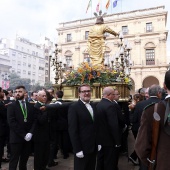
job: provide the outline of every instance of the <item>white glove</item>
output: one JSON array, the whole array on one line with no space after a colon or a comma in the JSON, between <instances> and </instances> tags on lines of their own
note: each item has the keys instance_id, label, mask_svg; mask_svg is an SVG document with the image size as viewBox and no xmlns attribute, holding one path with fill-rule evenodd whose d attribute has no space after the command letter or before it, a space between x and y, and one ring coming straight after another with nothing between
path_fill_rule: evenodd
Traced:
<instances>
[{"instance_id":1,"label":"white glove","mask_svg":"<svg viewBox=\"0 0 170 170\"><path fill-rule=\"evenodd\" d=\"M98 151L100 151L102 147L101 145L98 145Z\"/></svg>"},{"instance_id":2,"label":"white glove","mask_svg":"<svg viewBox=\"0 0 170 170\"><path fill-rule=\"evenodd\" d=\"M79 158L83 158L84 156L83 151L81 151L77 153L76 152L76 156Z\"/></svg>"},{"instance_id":3,"label":"white glove","mask_svg":"<svg viewBox=\"0 0 170 170\"><path fill-rule=\"evenodd\" d=\"M25 137L23 138L27 141L30 141L33 135L31 133L27 133Z\"/></svg>"},{"instance_id":4,"label":"white glove","mask_svg":"<svg viewBox=\"0 0 170 170\"><path fill-rule=\"evenodd\" d=\"M124 133L127 128L127 127L126 123L125 126L122 131Z\"/></svg>"}]
</instances>

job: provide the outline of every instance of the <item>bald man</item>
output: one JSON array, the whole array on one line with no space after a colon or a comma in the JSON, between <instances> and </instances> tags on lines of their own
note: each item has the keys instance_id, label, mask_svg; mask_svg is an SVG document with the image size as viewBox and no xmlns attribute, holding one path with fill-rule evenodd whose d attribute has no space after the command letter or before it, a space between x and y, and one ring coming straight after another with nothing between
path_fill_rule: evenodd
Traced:
<instances>
[{"instance_id":1,"label":"bald man","mask_svg":"<svg viewBox=\"0 0 170 170\"><path fill-rule=\"evenodd\" d=\"M48 162L50 145L49 138L49 117L47 111L41 111L40 108L41 107L46 104L47 99L46 92L43 90L42 90L37 93L37 103L35 104L37 120L37 124L35 129L34 142L34 170L47 170L46 165L47 167Z\"/></svg>"},{"instance_id":2,"label":"bald man","mask_svg":"<svg viewBox=\"0 0 170 170\"><path fill-rule=\"evenodd\" d=\"M114 91L114 89L110 87L105 87L103 90L103 95L102 99L97 105L97 111L96 117L98 128L97 136L98 144L100 147L101 145L101 149L98 153L97 162L97 170L110 170L112 169L117 170L119 153L119 149L121 145L122 128L121 125L124 124L123 120L120 120L121 109L116 105L119 105L112 101L114 101L118 91Z\"/></svg>"}]
</instances>

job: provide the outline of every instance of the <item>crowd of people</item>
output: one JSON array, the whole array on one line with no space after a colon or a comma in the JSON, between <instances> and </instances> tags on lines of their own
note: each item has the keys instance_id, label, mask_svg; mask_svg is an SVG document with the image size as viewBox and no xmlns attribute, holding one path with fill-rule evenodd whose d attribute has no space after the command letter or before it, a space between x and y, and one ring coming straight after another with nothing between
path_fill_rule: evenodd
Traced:
<instances>
[{"instance_id":1,"label":"crowd of people","mask_svg":"<svg viewBox=\"0 0 170 170\"><path fill-rule=\"evenodd\" d=\"M168 156L170 134L170 70L165 73L164 90L158 85L154 84L147 88L142 88L127 102L119 102L120 95L118 90L110 87L104 87L101 102L91 102L91 87L87 84L80 85L78 89L79 99L75 102L66 102L62 100L63 92L58 90L55 94L53 89L43 89L36 92L32 92L30 97L28 97L25 87L21 85L12 90L3 90L0 86L0 169L2 161L9 161L9 170L16 170L18 165L19 170L26 170L29 156L34 155L34 170L47 170L51 167L55 166L59 163L54 161L60 149L64 159L68 158L71 151L74 155L74 170L118 170L118 163L120 153L128 155L128 160L132 162L134 166L139 165L139 170L147 170L151 163L156 164L156 170L168 170L169 166ZM157 149L160 153L157 153L154 161L150 158L152 147L152 123L155 103L158 103L156 112L160 115L161 119L157 145ZM135 140L134 152L128 154L128 134L131 129ZM7 146L7 158L4 157L4 147ZM164 154L168 157L162 162L161 158Z\"/></svg>"}]
</instances>

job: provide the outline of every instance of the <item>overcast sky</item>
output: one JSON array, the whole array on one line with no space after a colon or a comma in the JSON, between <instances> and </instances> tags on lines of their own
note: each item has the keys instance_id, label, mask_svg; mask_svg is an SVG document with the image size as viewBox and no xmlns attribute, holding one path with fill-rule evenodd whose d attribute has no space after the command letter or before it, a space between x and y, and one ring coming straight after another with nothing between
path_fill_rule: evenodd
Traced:
<instances>
[{"instance_id":1,"label":"overcast sky","mask_svg":"<svg viewBox=\"0 0 170 170\"><path fill-rule=\"evenodd\" d=\"M92 16L93 18L92 12L94 12L96 8L97 3L100 1L102 8L103 13L106 11L105 7L107 0L92 0L92 8L91 6L86 14L86 11L89 0L0 0L0 38L7 38L11 39L15 38L17 34L23 37L28 39L32 42L37 43L41 35L50 38L52 42L56 41L57 35L56 27L58 27L58 23L63 22L81 19L88 18ZM116 8L109 8L107 12L109 14L135 10L140 9L148 8L165 5L165 10L170 11L170 0L119 0ZM166 30L170 30L170 17L168 14L167 26ZM109 5L111 6L114 0L110 0L112 3Z\"/></svg>"}]
</instances>

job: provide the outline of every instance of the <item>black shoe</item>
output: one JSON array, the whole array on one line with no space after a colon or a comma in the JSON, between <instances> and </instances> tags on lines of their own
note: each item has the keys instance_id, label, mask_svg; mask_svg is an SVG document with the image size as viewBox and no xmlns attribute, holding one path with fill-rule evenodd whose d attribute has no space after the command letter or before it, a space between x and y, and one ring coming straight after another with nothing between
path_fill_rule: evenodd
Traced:
<instances>
[{"instance_id":1,"label":"black shoe","mask_svg":"<svg viewBox=\"0 0 170 170\"><path fill-rule=\"evenodd\" d=\"M138 165L138 162L133 159L133 158L129 156L128 160L130 160L134 165Z\"/></svg>"},{"instance_id":2,"label":"black shoe","mask_svg":"<svg viewBox=\"0 0 170 170\"><path fill-rule=\"evenodd\" d=\"M48 167L52 167L58 165L58 162L51 162L53 163L49 163L48 166Z\"/></svg>"}]
</instances>

